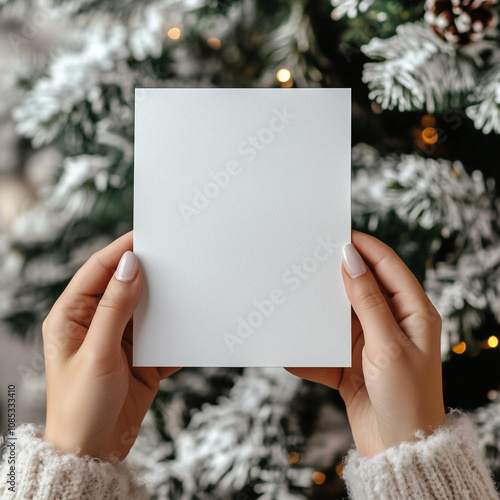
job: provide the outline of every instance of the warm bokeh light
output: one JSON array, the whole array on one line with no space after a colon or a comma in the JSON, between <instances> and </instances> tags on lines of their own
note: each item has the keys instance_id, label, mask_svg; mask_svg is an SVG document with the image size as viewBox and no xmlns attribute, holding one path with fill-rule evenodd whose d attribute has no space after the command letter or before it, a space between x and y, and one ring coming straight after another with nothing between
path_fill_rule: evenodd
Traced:
<instances>
[{"instance_id":1,"label":"warm bokeh light","mask_svg":"<svg viewBox=\"0 0 500 500\"><path fill-rule=\"evenodd\" d=\"M323 484L326 478L325 474L317 471L318 472L314 472L312 476L312 479L315 484L319 485Z\"/></svg>"},{"instance_id":2,"label":"warm bokeh light","mask_svg":"<svg viewBox=\"0 0 500 500\"><path fill-rule=\"evenodd\" d=\"M434 144L437 142L438 138L438 134L435 128L431 127L426 127L422 132L422 138L426 143L430 144Z\"/></svg>"},{"instance_id":3,"label":"warm bokeh light","mask_svg":"<svg viewBox=\"0 0 500 500\"><path fill-rule=\"evenodd\" d=\"M466 343L462 341L452 347L452 351L457 354L461 354L465 352L466 348Z\"/></svg>"},{"instance_id":4,"label":"warm bokeh light","mask_svg":"<svg viewBox=\"0 0 500 500\"><path fill-rule=\"evenodd\" d=\"M489 400L494 401L498 396L498 391L493 389L488 391L487 396Z\"/></svg>"},{"instance_id":5,"label":"warm bokeh light","mask_svg":"<svg viewBox=\"0 0 500 500\"><path fill-rule=\"evenodd\" d=\"M344 464L343 462L339 462L335 467L336 474L340 477L342 474L344 466Z\"/></svg>"},{"instance_id":6,"label":"warm bokeh light","mask_svg":"<svg viewBox=\"0 0 500 500\"><path fill-rule=\"evenodd\" d=\"M217 38L211 37L207 39L207 43L211 48L215 50L219 50L221 47L221 41Z\"/></svg>"},{"instance_id":7,"label":"warm bokeh light","mask_svg":"<svg viewBox=\"0 0 500 500\"><path fill-rule=\"evenodd\" d=\"M425 114L421 119L421 123L424 128L431 127L435 127L436 123L436 120L434 116L430 114Z\"/></svg>"},{"instance_id":8,"label":"warm bokeh light","mask_svg":"<svg viewBox=\"0 0 500 500\"><path fill-rule=\"evenodd\" d=\"M276 76L279 82L283 83L288 82L291 78L291 73L288 69L284 68L279 69Z\"/></svg>"},{"instance_id":9,"label":"warm bokeh light","mask_svg":"<svg viewBox=\"0 0 500 500\"><path fill-rule=\"evenodd\" d=\"M288 459L291 464L294 464L298 462L300 457L299 458L299 454L296 452L292 452L288 454Z\"/></svg>"},{"instance_id":10,"label":"warm bokeh light","mask_svg":"<svg viewBox=\"0 0 500 500\"><path fill-rule=\"evenodd\" d=\"M168 37L174 40L175 40L179 39L181 32L180 28L174 27L170 29L169 29L167 33Z\"/></svg>"},{"instance_id":11,"label":"warm bokeh light","mask_svg":"<svg viewBox=\"0 0 500 500\"><path fill-rule=\"evenodd\" d=\"M372 111L376 114L381 114L383 111L383 109L380 104L375 101L372 101L371 103L371 107Z\"/></svg>"},{"instance_id":12,"label":"warm bokeh light","mask_svg":"<svg viewBox=\"0 0 500 500\"><path fill-rule=\"evenodd\" d=\"M490 336L487 341L488 346L491 348L496 348L499 344L499 339L495 336Z\"/></svg>"}]
</instances>

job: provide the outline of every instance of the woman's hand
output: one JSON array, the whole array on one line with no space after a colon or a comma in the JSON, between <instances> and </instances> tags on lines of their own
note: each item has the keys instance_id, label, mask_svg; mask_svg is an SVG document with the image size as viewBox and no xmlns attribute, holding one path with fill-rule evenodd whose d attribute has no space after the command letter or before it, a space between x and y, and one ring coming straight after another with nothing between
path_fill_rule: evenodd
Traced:
<instances>
[{"instance_id":1,"label":"woman's hand","mask_svg":"<svg viewBox=\"0 0 500 500\"><path fill-rule=\"evenodd\" d=\"M290 372L305 379L321 383L339 390L345 403L356 446L361 456L372 456L392 446L415 439L415 431L420 430L429 435L446 421L443 401L440 350L441 319L417 280L393 250L373 237L354 231L352 235L353 245L347 245L344 250L342 273L347 294L354 311L352 321L352 368L288 368Z\"/></svg>"},{"instance_id":2,"label":"woman's hand","mask_svg":"<svg viewBox=\"0 0 500 500\"><path fill-rule=\"evenodd\" d=\"M133 368L132 363L132 314L139 300L142 283L141 274L136 257L132 252L133 237L131 231L92 256L74 277L53 307L43 325L43 332L47 387L47 416L45 438L61 450L104 459L115 457L122 461L127 455L137 436L142 421L158 390L160 380L175 372L179 368Z\"/></svg>"}]
</instances>

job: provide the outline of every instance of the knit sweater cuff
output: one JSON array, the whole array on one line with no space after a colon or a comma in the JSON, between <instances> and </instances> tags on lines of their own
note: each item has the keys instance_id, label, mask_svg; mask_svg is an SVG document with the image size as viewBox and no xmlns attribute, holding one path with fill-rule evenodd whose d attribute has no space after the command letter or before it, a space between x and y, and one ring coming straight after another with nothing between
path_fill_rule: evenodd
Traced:
<instances>
[{"instance_id":1,"label":"knit sweater cuff","mask_svg":"<svg viewBox=\"0 0 500 500\"><path fill-rule=\"evenodd\" d=\"M115 465L87 457L79 457L73 454L63 453L55 449L52 444L43 440L43 428L32 424L23 424L16 429L14 441L7 440L7 445L15 442L15 447L7 446L0 468L0 497L4 500L18 499L29 500L125 500L130 499L139 500L148 499L145 487L134 479L128 467L123 464ZM16 459L14 464L8 463L11 458ZM10 474L13 466L14 474Z\"/></svg>"},{"instance_id":2,"label":"knit sweater cuff","mask_svg":"<svg viewBox=\"0 0 500 500\"><path fill-rule=\"evenodd\" d=\"M404 443L386 450L372 457L361 457L356 450L351 450L347 456L343 474L350 496L354 500L376 499L393 500L407 499L432 500L438 499L449 500L487 500L499 498L487 468L484 463L478 446L474 428L468 417L454 410L447 418L447 424L426 438L417 432L418 441Z\"/></svg>"}]
</instances>

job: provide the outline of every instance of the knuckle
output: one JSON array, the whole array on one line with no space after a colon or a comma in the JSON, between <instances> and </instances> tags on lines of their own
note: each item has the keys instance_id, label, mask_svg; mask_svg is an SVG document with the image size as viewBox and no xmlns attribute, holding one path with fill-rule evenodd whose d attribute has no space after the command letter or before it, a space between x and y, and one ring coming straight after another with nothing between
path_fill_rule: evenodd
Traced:
<instances>
[{"instance_id":1,"label":"knuckle","mask_svg":"<svg viewBox=\"0 0 500 500\"><path fill-rule=\"evenodd\" d=\"M102 258L103 252L102 248L101 250L96 251L92 254L88 260L88 263L92 265L90 266L96 268L100 268L104 271L107 271L110 275L112 274L112 270L107 267L104 263Z\"/></svg>"},{"instance_id":2,"label":"knuckle","mask_svg":"<svg viewBox=\"0 0 500 500\"><path fill-rule=\"evenodd\" d=\"M385 306L386 302L381 292L373 287L366 288L368 289L363 289L358 295L358 303L361 308L366 311L375 311L380 309Z\"/></svg>"},{"instance_id":3,"label":"knuckle","mask_svg":"<svg viewBox=\"0 0 500 500\"><path fill-rule=\"evenodd\" d=\"M99 305L100 310L106 310L112 313L116 313L121 312L126 308L127 303L127 299L123 294L118 292L114 290L107 289L106 291L100 300Z\"/></svg>"},{"instance_id":4,"label":"knuckle","mask_svg":"<svg viewBox=\"0 0 500 500\"><path fill-rule=\"evenodd\" d=\"M88 260L88 263L99 265L99 266L102 265L100 254L101 251L100 250L93 253Z\"/></svg>"},{"instance_id":5,"label":"knuckle","mask_svg":"<svg viewBox=\"0 0 500 500\"><path fill-rule=\"evenodd\" d=\"M44 339L48 337L48 333L50 330L50 320L48 315L44 320L42 324L42 336Z\"/></svg>"},{"instance_id":6,"label":"knuckle","mask_svg":"<svg viewBox=\"0 0 500 500\"><path fill-rule=\"evenodd\" d=\"M426 320L429 325L433 325L437 328L441 329L442 325L442 319L440 315L436 309L430 301L421 307L420 313L421 312L420 316Z\"/></svg>"},{"instance_id":7,"label":"knuckle","mask_svg":"<svg viewBox=\"0 0 500 500\"><path fill-rule=\"evenodd\" d=\"M80 355L80 358L84 367L89 370L99 370L100 373L111 373L121 369L121 356L119 352L113 351L102 349L88 348L88 345L87 348L83 349Z\"/></svg>"},{"instance_id":8,"label":"knuckle","mask_svg":"<svg viewBox=\"0 0 500 500\"><path fill-rule=\"evenodd\" d=\"M56 326L58 322L53 317L53 311L51 311L45 318L42 323L41 329L42 331L42 339L47 340L54 337L54 333L56 329Z\"/></svg>"},{"instance_id":9,"label":"knuckle","mask_svg":"<svg viewBox=\"0 0 500 500\"><path fill-rule=\"evenodd\" d=\"M442 318L438 311L436 310L434 306L432 306L433 314L434 318L433 320L436 325L440 327L438 328L441 329L442 325Z\"/></svg>"}]
</instances>

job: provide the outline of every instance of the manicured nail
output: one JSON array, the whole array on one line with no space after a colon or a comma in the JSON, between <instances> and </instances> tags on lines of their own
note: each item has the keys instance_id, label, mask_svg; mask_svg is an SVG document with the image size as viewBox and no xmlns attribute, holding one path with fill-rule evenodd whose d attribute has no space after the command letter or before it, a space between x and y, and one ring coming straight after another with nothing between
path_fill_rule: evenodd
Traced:
<instances>
[{"instance_id":1,"label":"manicured nail","mask_svg":"<svg viewBox=\"0 0 500 500\"><path fill-rule=\"evenodd\" d=\"M364 262L354 245L348 244L343 247L342 256L344 266L351 278L355 278L362 275L367 271L367 267Z\"/></svg>"},{"instance_id":2,"label":"manicured nail","mask_svg":"<svg viewBox=\"0 0 500 500\"><path fill-rule=\"evenodd\" d=\"M115 278L120 281L124 282L128 282L133 281L137 273L138 269L138 261L134 253L130 251L126 251L122 256L115 272Z\"/></svg>"}]
</instances>

